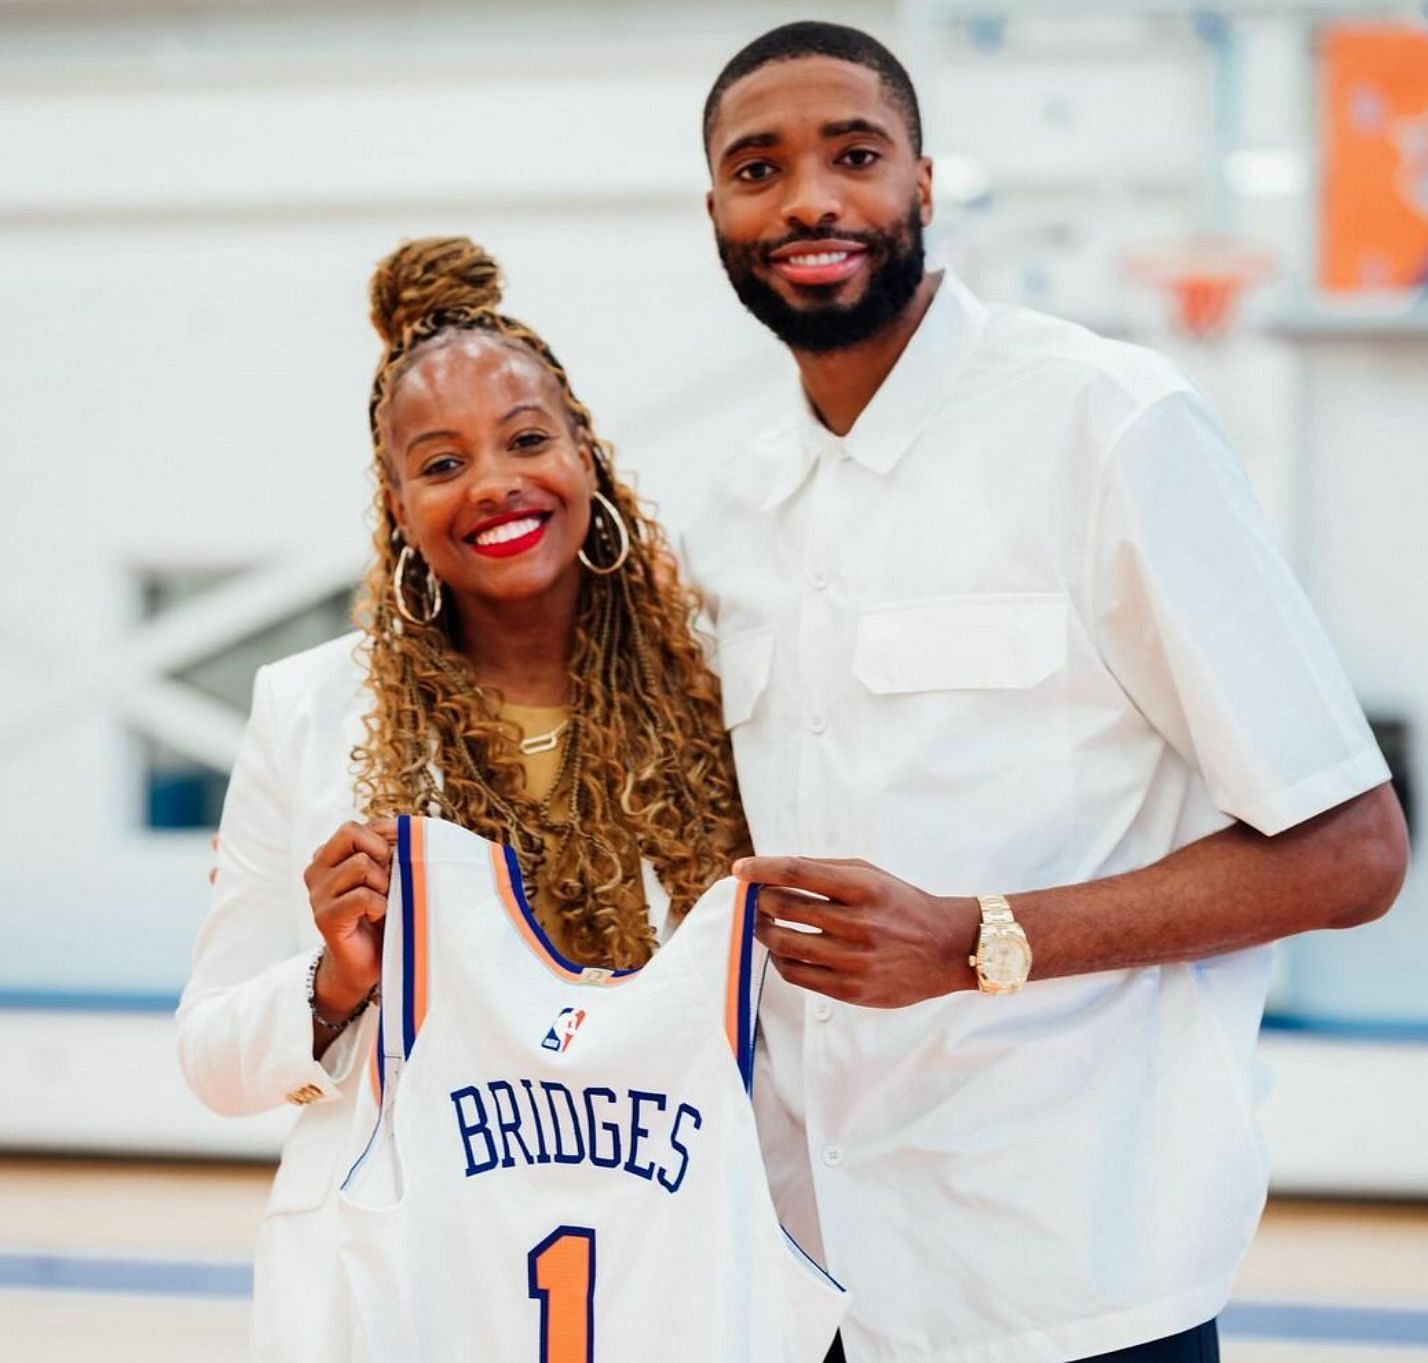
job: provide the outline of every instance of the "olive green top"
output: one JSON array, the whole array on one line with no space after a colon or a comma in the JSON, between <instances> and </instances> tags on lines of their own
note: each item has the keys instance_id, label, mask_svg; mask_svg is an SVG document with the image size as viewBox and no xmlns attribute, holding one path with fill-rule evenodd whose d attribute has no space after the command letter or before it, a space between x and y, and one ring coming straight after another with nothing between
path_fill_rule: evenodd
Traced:
<instances>
[{"instance_id":1,"label":"olive green top","mask_svg":"<svg viewBox=\"0 0 1428 1363\"><path fill-rule=\"evenodd\" d=\"M545 799L556 782L564 752L566 734L562 732L547 751L518 754L525 773L527 796L538 804ZM569 718L567 707L536 707L505 703L501 709L501 717L516 724L527 741L552 733ZM558 952L570 959L577 959L570 942L569 934L546 887L538 882L530 897L532 911ZM639 864L627 868L626 890L631 902L644 910L645 904ZM568 813L568 792L561 792L555 797L551 813L557 821ZM547 855L553 857L557 843L555 835L546 834ZM580 962L584 964L609 964L593 962Z\"/></svg>"}]
</instances>

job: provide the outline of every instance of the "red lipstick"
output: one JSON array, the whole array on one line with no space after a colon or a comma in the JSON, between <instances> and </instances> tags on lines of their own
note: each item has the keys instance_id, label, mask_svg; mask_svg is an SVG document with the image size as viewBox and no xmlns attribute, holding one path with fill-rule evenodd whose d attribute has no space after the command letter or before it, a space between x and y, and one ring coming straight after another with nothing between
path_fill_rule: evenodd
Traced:
<instances>
[{"instance_id":1,"label":"red lipstick","mask_svg":"<svg viewBox=\"0 0 1428 1363\"><path fill-rule=\"evenodd\" d=\"M477 553L489 558L503 558L516 556L534 547L543 537L552 512L516 510L484 520L466 536L465 540Z\"/></svg>"}]
</instances>

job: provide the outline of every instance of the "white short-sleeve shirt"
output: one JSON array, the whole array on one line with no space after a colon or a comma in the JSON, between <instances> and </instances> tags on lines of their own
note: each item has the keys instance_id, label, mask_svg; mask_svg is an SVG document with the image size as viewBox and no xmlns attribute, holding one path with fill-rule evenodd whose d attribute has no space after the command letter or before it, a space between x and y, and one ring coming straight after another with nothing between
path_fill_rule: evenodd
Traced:
<instances>
[{"instance_id":1,"label":"white short-sleeve shirt","mask_svg":"<svg viewBox=\"0 0 1428 1363\"><path fill-rule=\"evenodd\" d=\"M863 858L935 894L1007 893L1087 881L1147 865L1237 819L1272 835L1385 781L1389 774L1332 650L1267 532L1244 475L1201 397L1161 356L1019 308L985 307L947 276L916 334L850 433L833 436L799 399L790 417L725 467L684 543L693 576L707 595L744 801L758 852ZM1171 1334L1209 1319L1222 1307L1263 1203L1267 1171L1253 1116L1252 1055L1270 959L1262 948L1186 964L1035 982L1011 998L964 993L898 1010L858 1009L792 987L771 974L764 993L758 1103L771 1179L789 1231L819 1247L853 1299L844 1337L849 1363L1061 1363Z\"/></svg>"}]
</instances>

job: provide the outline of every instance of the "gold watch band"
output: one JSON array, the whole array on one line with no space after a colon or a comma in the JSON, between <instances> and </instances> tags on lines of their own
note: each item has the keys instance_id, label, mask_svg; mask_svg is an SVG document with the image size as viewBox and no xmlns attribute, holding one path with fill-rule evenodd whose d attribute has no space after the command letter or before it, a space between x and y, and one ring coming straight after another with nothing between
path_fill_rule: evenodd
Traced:
<instances>
[{"instance_id":1,"label":"gold watch band","mask_svg":"<svg viewBox=\"0 0 1428 1363\"><path fill-rule=\"evenodd\" d=\"M1001 894L976 895L981 910L982 922L990 924L1002 924L1015 922L1008 900Z\"/></svg>"}]
</instances>

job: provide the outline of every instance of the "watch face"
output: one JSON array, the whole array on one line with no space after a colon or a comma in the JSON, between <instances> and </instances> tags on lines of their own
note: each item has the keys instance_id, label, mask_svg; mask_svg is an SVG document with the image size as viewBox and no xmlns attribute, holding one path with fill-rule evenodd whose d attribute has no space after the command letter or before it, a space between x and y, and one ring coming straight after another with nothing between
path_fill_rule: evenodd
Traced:
<instances>
[{"instance_id":1,"label":"watch face","mask_svg":"<svg viewBox=\"0 0 1428 1363\"><path fill-rule=\"evenodd\" d=\"M1021 938L1009 934L997 936L987 943L979 954L984 976L991 982L998 985L1014 985L1023 983L1028 975L1030 963L1030 952L1028 946Z\"/></svg>"}]
</instances>

